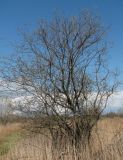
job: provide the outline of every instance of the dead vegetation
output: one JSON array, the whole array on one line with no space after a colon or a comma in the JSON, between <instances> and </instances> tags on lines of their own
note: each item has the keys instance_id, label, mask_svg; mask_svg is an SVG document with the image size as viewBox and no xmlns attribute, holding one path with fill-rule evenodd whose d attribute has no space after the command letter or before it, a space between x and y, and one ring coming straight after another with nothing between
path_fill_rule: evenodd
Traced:
<instances>
[{"instance_id":1,"label":"dead vegetation","mask_svg":"<svg viewBox=\"0 0 123 160\"><path fill-rule=\"evenodd\" d=\"M0 139L1 139L10 134L19 130L20 130L20 129L22 125L21 123L9 123L5 125L2 125L1 123L0 128Z\"/></svg>"},{"instance_id":2,"label":"dead vegetation","mask_svg":"<svg viewBox=\"0 0 123 160\"><path fill-rule=\"evenodd\" d=\"M123 118L115 117L113 118L104 118L100 120L93 130L91 140L89 145L83 148L83 146L78 150L70 145L68 145L63 149L58 148L54 149L53 145L52 147L51 139L47 137L43 134L30 134L22 139L15 144L17 145L12 146L8 153L1 157L2 160L98 160L122 160L123 158ZM17 124L13 124L13 127L11 124L10 128L17 128ZM6 125L6 132L11 131L13 131L13 129L9 129ZM60 143L59 146L61 145Z\"/></svg>"}]
</instances>

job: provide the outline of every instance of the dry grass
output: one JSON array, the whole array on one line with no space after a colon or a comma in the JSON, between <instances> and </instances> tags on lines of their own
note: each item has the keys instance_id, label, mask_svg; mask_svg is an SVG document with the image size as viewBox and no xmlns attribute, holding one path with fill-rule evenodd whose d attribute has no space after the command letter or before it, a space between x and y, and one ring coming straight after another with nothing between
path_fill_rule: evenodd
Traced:
<instances>
[{"instance_id":1,"label":"dry grass","mask_svg":"<svg viewBox=\"0 0 123 160\"><path fill-rule=\"evenodd\" d=\"M21 128L22 124L16 123L10 123L6 125L2 125L1 123L0 128L0 159L1 157L1 156L5 154L10 150L13 145L16 145L16 141L19 139L20 135Z\"/></svg>"},{"instance_id":2,"label":"dry grass","mask_svg":"<svg viewBox=\"0 0 123 160\"><path fill-rule=\"evenodd\" d=\"M1 123L0 128L0 139L5 137L10 134L21 129L22 124L20 123L9 123L5 125L2 125Z\"/></svg>"},{"instance_id":3,"label":"dry grass","mask_svg":"<svg viewBox=\"0 0 123 160\"><path fill-rule=\"evenodd\" d=\"M15 146L11 147L11 150L5 155L0 158L3 160L123 160L123 118L113 117L115 118L105 118L99 121L97 125L93 130L91 142L89 147L82 148L79 152L75 148L71 148L71 146L66 146L68 147L64 150L55 150L53 149L51 144L51 140L46 137L43 135L31 135L26 137L18 142ZM12 130L8 127L5 129L9 130L7 132Z\"/></svg>"}]
</instances>

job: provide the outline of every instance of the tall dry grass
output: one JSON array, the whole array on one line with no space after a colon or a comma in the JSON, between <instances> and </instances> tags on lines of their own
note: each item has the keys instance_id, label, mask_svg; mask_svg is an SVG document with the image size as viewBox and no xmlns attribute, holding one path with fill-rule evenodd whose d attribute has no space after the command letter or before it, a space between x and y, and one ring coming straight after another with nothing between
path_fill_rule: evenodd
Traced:
<instances>
[{"instance_id":1,"label":"tall dry grass","mask_svg":"<svg viewBox=\"0 0 123 160\"><path fill-rule=\"evenodd\" d=\"M0 128L0 139L12 133L13 132L20 130L22 125L21 123L9 123L5 125L2 125L1 123Z\"/></svg>"},{"instance_id":2,"label":"tall dry grass","mask_svg":"<svg viewBox=\"0 0 123 160\"><path fill-rule=\"evenodd\" d=\"M7 154L1 157L1 160L123 160L123 118L113 117L115 118L105 118L99 121L99 122L95 128L93 129L92 136L89 146L85 146L83 149L83 145L80 150L75 149L75 148L68 145L63 149L53 149L51 141L47 136L43 135L31 134L26 136L22 139L16 143L16 145L11 148Z\"/></svg>"}]
</instances>

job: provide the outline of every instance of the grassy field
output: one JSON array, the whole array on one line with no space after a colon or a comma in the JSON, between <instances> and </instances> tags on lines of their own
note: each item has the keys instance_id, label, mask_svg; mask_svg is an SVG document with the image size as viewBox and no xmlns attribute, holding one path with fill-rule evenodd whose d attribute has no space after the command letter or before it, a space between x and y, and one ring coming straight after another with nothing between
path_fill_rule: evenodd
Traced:
<instances>
[{"instance_id":1,"label":"grassy field","mask_svg":"<svg viewBox=\"0 0 123 160\"><path fill-rule=\"evenodd\" d=\"M97 125L93 130L90 146L87 147L78 151L74 148L71 148L71 146L66 146L68 147L64 150L55 150L53 149L51 144L51 140L46 137L43 135L38 135L30 134L25 136L21 136L20 132L22 131L22 124L18 123L8 124L5 126L0 125L0 159L3 160L123 160L123 118L115 117L113 118L104 118L99 121Z\"/></svg>"}]
</instances>

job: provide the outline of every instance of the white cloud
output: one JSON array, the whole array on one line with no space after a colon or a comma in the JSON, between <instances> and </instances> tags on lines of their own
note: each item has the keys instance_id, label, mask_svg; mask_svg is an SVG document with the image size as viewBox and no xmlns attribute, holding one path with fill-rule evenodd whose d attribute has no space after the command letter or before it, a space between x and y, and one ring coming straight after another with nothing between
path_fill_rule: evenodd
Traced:
<instances>
[{"instance_id":1,"label":"white cloud","mask_svg":"<svg viewBox=\"0 0 123 160\"><path fill-rule=\"evenodd\" d=\"M106 111L110 112L108 111L118 111L119 108L123 108L123 90L119 90L121 91L118 91L112 95L109 99L108 104L106 110ZM3 95L6 95L8 98L9 96L13 99L14 98L14 102L15 101L19 101L19 100L24 102L25 97L21 98L23 97L16 97L15 99L14 96L12 98L12 92L10 95L9 89L6 89L6 85L8 84L4 81L3 82L0 78L0 96L3 97ZM14 84L9 85L11 86L11 87L13 91L16 87L16 85ZM0 102L0 111L1 109L2 108L3 108L1 104L1 99ZM3 102L2 103L3 105Z\"/></svg>"},{"instance_id":2,"label":"white cloud","mask_svg":"<svg viewBox=\"0 0 123 160\"><path fill-rule=\"evenodd\" d=\"M123 90L115 92L115 93L109 98L106 110L106 112L115 111L116 112L121 108L123 108ZM23 102L25 101L21 99L25 99L26 101L25 97L18 97L13 100L16 102L20 101Z\"/></svg>"},{"instance_id":3,"label":"white cloud","mask_svg":"<svg viewBox=\"0 0 123 160\"><path fill-rule=\"evenodd\" d=\"M107 109L109 111L118 111L119 108L123 108L123 90L121 91L119 91L115 93L110 97L108 102Z\"/></svg>"}]
</instances>

